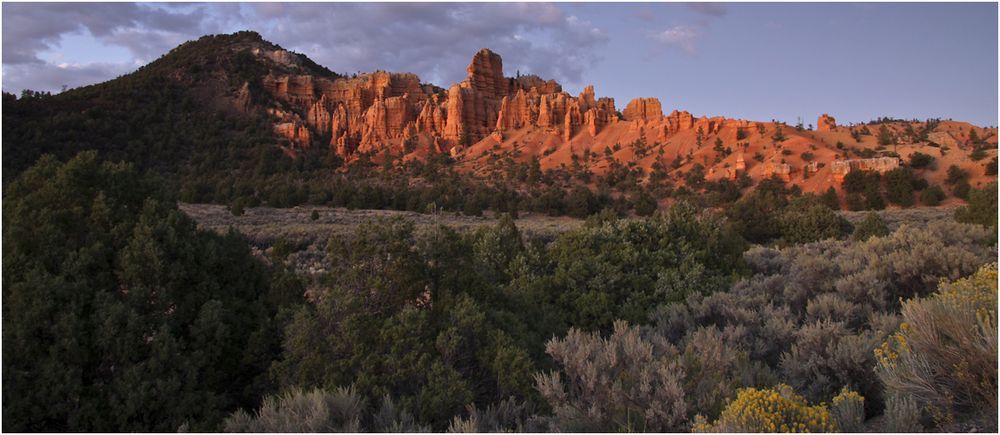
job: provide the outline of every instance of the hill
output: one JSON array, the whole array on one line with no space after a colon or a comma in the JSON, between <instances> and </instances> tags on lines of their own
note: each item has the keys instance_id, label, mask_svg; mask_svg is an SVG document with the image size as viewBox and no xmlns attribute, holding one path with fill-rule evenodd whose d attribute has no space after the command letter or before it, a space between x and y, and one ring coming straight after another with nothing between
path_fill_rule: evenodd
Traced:
<instances>
[{"instance_id":1,"label":"hill","mask_svg":"<svg viewBox=\"0 0 1000 435\"><path fill-rule=\"evenodd\" d=\"M300 55L268 42L252 31L229 35L216 35L185 43L133 73L108 82L53 95L4 95L4 169L12 177L47 152L65 159L82 150L97 149L105 159L130 161L168 177L186 201L231 203L236 200L280 206L309 202L377 208L387 206L422 210L430 204L461 210L468 196L559 196L576 185L587 185L608 201L640 198L645 191L662 203L673 197L714 190L744 192L762 180L775 177L806 192L824 193L833 186L843 200L842 182L850 171L871 170L884 174L901 167L911 167L916 186L950 184L949 171L963 171L969 186L982 186L996 179L997 130L949 120L878 120L862 125L838 125L833 117L824 115L811 126L694 115L677 108L666 115L658 98L639 98L619 110L613 98L597 97L593 85L574 97L557 82L530 75L505 77L501 56L485 48L474 55L465 80L446 89L421 82L416 74L379 71L346 78ZM463 178L471 182L451 194L426 194L420 199L383 199L394 188L421 189L442 181L438 163L447 166L445 179ZM335 183L352 183L348 191L381 190L383 194L359 193L361 198L337 199ZM479 199L471 210L519 208ZM390 181L377 171L398 175Z\"/></svg>"}]
</instances>

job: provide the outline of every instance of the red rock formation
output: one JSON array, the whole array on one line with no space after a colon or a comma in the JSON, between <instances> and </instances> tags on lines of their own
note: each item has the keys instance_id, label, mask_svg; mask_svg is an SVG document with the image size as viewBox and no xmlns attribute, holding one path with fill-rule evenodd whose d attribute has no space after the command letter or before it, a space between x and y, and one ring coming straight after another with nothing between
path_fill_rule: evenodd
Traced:
<instances>
[{"instance_id":1,"label":"red rock formation","mask_svg":"<svg viewBox=\"0 0 1000 435\"><path fill-rule=\"evenodd\" d=\"M445 117L445 112L438 100L438 96L433 96L431 99L422 104L421 109L415 121L417 133L426 133L435 137L443 135L446 126Z\"/></svg>"},{"instance_id":2,"label":"red rock formation","mask_svg":"<svg viewBox=\"0 0 1000 435\"><path fill-rule=\"evenodd\" d=\"M849 173L856 170L869 171L876 171L880 173L885 173L897 168L900 166L900 159L896 157L878 157L880 158L844 160L836 160L831 163L831 171L834 177L837 182L843 182L844 177Z\"/></svg>"},{"instance_id":3,"label":"red rock formation","mask_svg":"<svg viewBox=\"0 0 1000 435\"><path fill-rule=\"evenodd\" d=\"M563 124L563 139L568 142L578 131L583 122L583 117L581 114L580 104L579 100L571 100L568 105Z\"/></svg>"},{"instance_id":4,"label":"red rock formation","mask_svg":"<svg viewBox=\"0 0 1000 435\"><path fill-rule=\"evenodd\" d=\"M743 153L739 152L736 159L735 166L735 170L738 171L745 171L746 169L746 165Z\"/></svg>"},{"instance_id":5,"label":"red rock formation","mask_svg":"<svg viewBox=\"0 0 1000 435\"><path fill-rule=\"evenodd\" d=\"M251 106L252 98L251 93L249 87L249 82L244 82L243 86L240 89L237 93L234 99L234 105L239 112L248 113L251 111Z\"/></svg>"},{"instance_id":6,"label":"red rock formation","mask_svg":"<svg viewBox=\"0 0 1000 435\"><path fill-rule=\"evenodd\" d=\"M791 178L791 167L786 163L779 163L771 161L765 163L763 169L763 176L766 178L770 178L775 175L776 175L785 182L789 182Z\"/></svg>"},{"instance_id":7,"label":"red rock formation","mask_svg":"<svg viewBox=\"0 0 1000 435\"><path fill-rule=\"evenodd\" d=\"M684 111L679 112L675 110L667 118L667 122L669 130L671 133L679 131L683 131L691 129L694 127L694 116L688 112Z\"/></svg>"},{"instance_id":8,"label":"red rock formation","mask_svg":"<svg viewBox=\"0 0 1000 435\"><path fill-rule=\"evenodd\" d=\"M623 116L626 121L644 121L648 122L661 120L663 116L661 105L657 98L638 98L629 102L623 112Z\"/></svg>"},{"instance_id":9,"label":"red rock formation","mask_svg":"<svg viewBox=\"0 0 1000 435\"><path fill-rule=\"evenodd\" d=\"M833 131L837 127L835 118L832 117L827 114L822 114L818 119L817 123L816 130L820 132Z\"/></svg>"},{"instance_id":10,"label":"red rock formation","mask_svg":"<svg viewBox=\"0 0 1000 435\"><path fill-rule=\"evenodd\" d=\"M307 127L293 122L285 122L274 125L274 130L276 134L293 142L293 143L300 144L307 146L311 143L310 133Z\"/></svg>"},{"instance_id":11,"label":"red rock formation","mask_svg":"<svg viewBox=\"0 0 1000 435\"><path fill-rule=\"evenodd\" d=\"M496 129L501 131L518 129L528 125L534 124L538 117L538 109L539 103L532 104L524 90L519 89L513 97L507 96L503 97L496 125Z\"/></svg>"}]
</instances>

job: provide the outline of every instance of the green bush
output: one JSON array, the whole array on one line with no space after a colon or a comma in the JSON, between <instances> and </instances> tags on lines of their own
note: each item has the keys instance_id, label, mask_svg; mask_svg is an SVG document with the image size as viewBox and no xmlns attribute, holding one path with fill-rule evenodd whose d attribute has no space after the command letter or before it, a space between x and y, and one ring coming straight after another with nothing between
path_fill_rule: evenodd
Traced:
<instances>
[{"instance_id":1,"label":"green bush","mask_svg":"<svg viewBox=\"0 0 1000 435\"><path fill-rule=\"evenodd\" d=\"M947 171L947 177L945 183L949 185L954 185L959 183L963 181L967 181L969 177L968 172L955 165L950 165Z\"/></svg>"},{"instance_id":2,"label":"green bush","mask_svg":"<svg viewBox=\"0 0 1000 435\"><path fill-rule=\"evenodd\" d=\"M83 152L64 164L47 155L5 188L3 206L3 360L4 370L3 407L4 431L175 431L185 423L193 430L214 431L224 416L237 407L255 403L267 388L266 370L278 351L273 345L278 333L272 321L277 307L263 303L270 290L268 269L252 256L245 240L233 233L225 236L197 230L195 222L178 210L153 179L138 175L132 165L100 163L95 152Z\"/></svg>"},{"instance_id":3,"label":"green bush","mask_svg":"<svg viewBox=\"0 0 1000 435\"><path fill-rule=\"evenodd\" d=\"M933 156L919 152L915 152L910 155L910 167L917 169L923 169L925 168L934 169L935 159Z\"/></svg>"},{"instance_id":4,"label":"green bush","mask_svg":"<svg viewBox=\"0 0 1000 435\"><path fill-rule=\"evenodd\" d=\"M860 193L849 193L846 197L846 201L848 210L853 211L861 211L866 209L865 205L864 198Z\"/></svg>"},{"instance_id":5,"label":"green bush","mask_svg":"<svg viewBox=\"0 0 1000 435\"><path fill-rule=\"evenodd\" d=\"M839 238L844 233L849 231L850 223L814 197L801 197L792 201L787 208L780 215L778 219L782 240L792 244L811 242L829 238Z\"/></svg>"},{"instance_id":6,"label":"green bush","mask_svg":"<svg viewBox=\"0 0 1000 435\"><path fill-rule=\"evenodd\" d=\"M885 175L886 187L886 197L889 202L906 207L912 206L914 202L913 197L915 179L910 169L902 167L889 172Z\"/></svg>"},{"instance_id":7,"label":"green bush","mask_svg":"<svg viewBox=\"0 0 1000 435\"><path fill-rule=\"evenodd\" d=\"M922 191L920 195L920 202L925 205L932 206L938 206L946 197L945 193L938 185L932 185Z\"/></svg>"},{"instance_id":8,"label":"green bush","mask_svg":"<svg viewBox=\"0 0 1000 435\"><path fill-rule=\"evenodd\" d=\"M855 240L865 241L872 237L882 237L888 235L890 231L883 219L876 212L870 212L866 214L864 219L856 226L852 235L852 239Z\"/></svg>"},{"instance_id":9,"label":"green bush","mask_svg":"<svg viewBox=\"0 0 1000 435\"><path fill-rule=\"evenodd\" d=\"M998 220L997 183L993 182L988 185L983 189L972 189L967 198L968 205L958 208L955 212L955 218L958 222L979 224L988 227L996 228Z\"/></svg>"}]
</instances>

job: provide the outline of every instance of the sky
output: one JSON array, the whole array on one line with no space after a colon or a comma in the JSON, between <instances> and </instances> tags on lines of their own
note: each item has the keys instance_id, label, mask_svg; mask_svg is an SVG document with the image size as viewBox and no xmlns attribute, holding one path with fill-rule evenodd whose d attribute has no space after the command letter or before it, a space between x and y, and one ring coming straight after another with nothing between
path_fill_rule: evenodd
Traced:
<instances>
[{"instance_id":1,"label":"sky","mask_svg":"<svg viewBox=\"0 0 1000 435\"><path fill-rule=\"evenodd\" d=\"M998 7L996 3L340 3L67 3L2 3L2 89L17 94L23 89L53 91L101 82L126 74L166 53L175 46L203 35L255 30L268 40L307 56L340 74L381 70L418 73L422 80L444 87L464 79L471 56L483 46L502 55L506 76L530 73L557 80L573 95L592 83L598 96L612 96L620 109L635 97L658 97L666 112L676 109L709 116L811 123L827 112L841 123L862 122L884 116L907 119L949 118L986 126L998 125Z\"/></svg>"}]
</instances>

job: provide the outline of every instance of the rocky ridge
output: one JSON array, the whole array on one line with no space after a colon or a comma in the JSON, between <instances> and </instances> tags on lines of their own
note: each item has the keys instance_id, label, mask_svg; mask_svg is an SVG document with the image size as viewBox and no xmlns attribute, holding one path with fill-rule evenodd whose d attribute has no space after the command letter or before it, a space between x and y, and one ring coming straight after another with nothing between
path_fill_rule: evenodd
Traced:
<instances>
[{"instance_id":1,"label":"rocky ridge","mask_svg":"<svg viewBox=\"0 0 1000 435\"><path fill-rule=\"evenodd\" d=\"M520 161L538 158L545 169L564 167L588 153L599 156L614 147L612 160L630 162L647 171L657 164L686 174L700 164L709 179L737 179L742 173L756 180L774 176L800 185L806 191L821 191L832 185L837 187L848 171L867 169L885 172L899 166L909 154L922 149L945 161L955 160L939 148L923 148L930 143L968 151L968 131L974 128L987 143L996 144L996 130L946 120L934 126L906 121L885 123L899 141L891 154L860 159L847 148L885 150L866 125L839 126L831 115L824 114L818 118L815 130L790 127L777 121L761 122L721 117L696 116L676 108L666 115L659 98L634 98L619 112L613 98L597 97L592 84L575 96L563 90L559 83L532 75L504 76L502 57L485 48L475 54L466 70L468 77L446 89L422 83L415 74L378 71L353 77L319 77L296 67L297 59L278 47L254 49L254 55L285 67L265 75L261 87L273 101L265 110L273 117L275 134L285 139L283 147L291 155L306 147L325 146L347 161L366 153L376 160L387 154L417 159L432 153L448 153L470 172L481 171L481 159L491 153L517 151ZM248 111L250 97L244 84L233 103ZM609 169L608 161L588 161L583 164L597 175ZM924 140L907 139L910 131L927 127L931 130ZM973 161L957 159L957 165L980 173ZM675 184L684 184L680 177L675 177Z\"/></svg>"}]
</instances>

